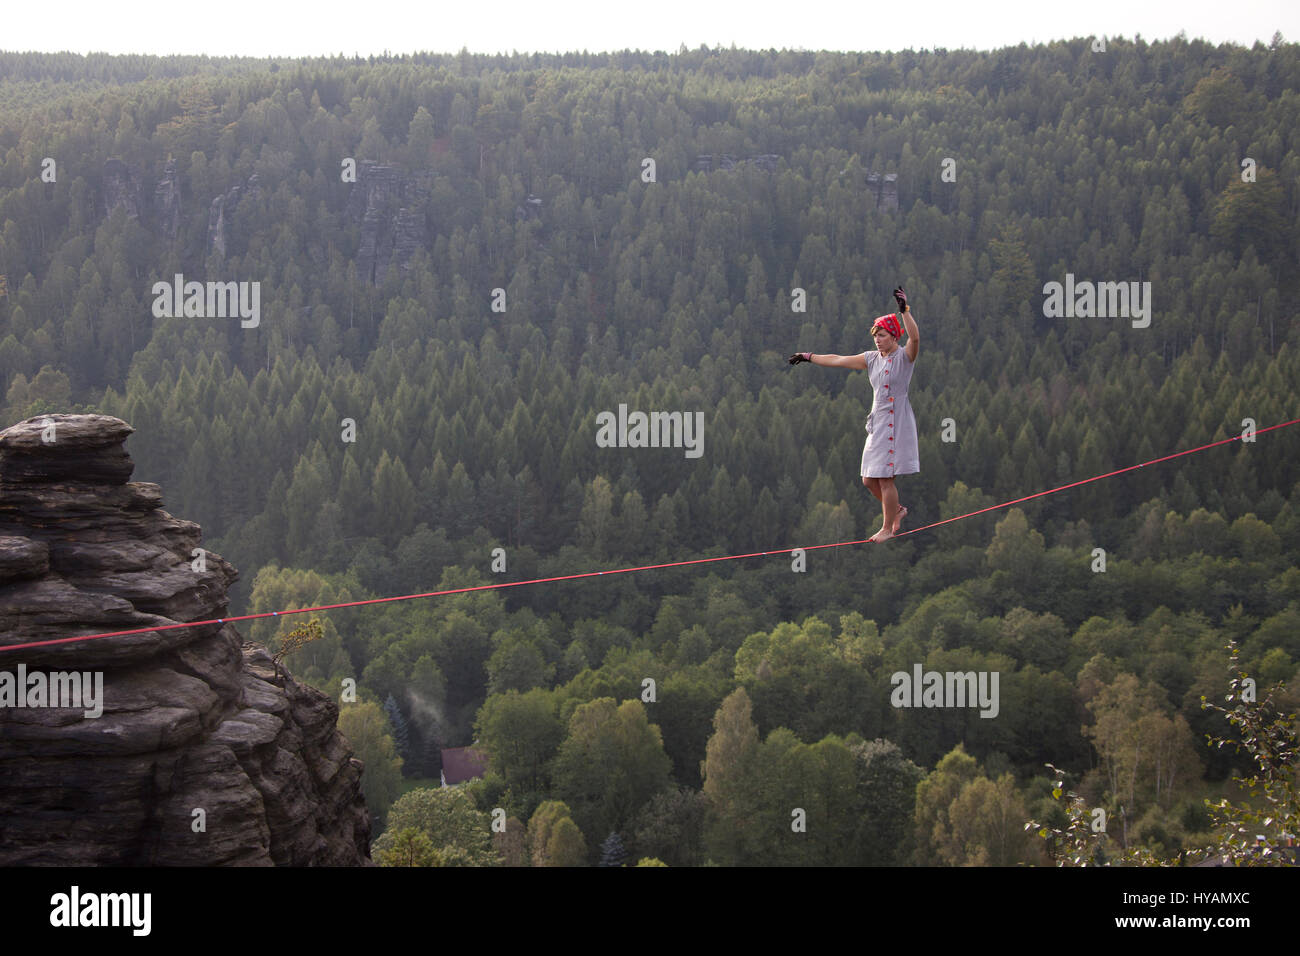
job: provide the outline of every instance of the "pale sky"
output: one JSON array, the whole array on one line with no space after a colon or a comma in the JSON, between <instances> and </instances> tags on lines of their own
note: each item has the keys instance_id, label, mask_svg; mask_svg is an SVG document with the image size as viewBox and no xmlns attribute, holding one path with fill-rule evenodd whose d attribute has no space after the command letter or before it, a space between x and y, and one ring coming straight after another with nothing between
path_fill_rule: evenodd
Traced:
<instances>
[{"instance_id":1,"label":"pale sky","mask_svg":"<svg viewBox=\"0 0 1300 956\"><path fill-rule=\"evenodd\" d=\"M1280 30L1287 41L1300 41L1300 2L1293 0L1005 0L906 0L882 5L853 0L561 0L445 3L441 0L380 0L376 2L227 0L217 3L182 0L58 0L47 5L31 0L9 0L0 23L0 50L277 56L429 51L522 52L631 49L676 51L680 45L873 51L944 47L988 49L1074 37L1115 36L1167 39L1184 30L1189 38L1249 45Z\"/></svg>"}]
</instances>

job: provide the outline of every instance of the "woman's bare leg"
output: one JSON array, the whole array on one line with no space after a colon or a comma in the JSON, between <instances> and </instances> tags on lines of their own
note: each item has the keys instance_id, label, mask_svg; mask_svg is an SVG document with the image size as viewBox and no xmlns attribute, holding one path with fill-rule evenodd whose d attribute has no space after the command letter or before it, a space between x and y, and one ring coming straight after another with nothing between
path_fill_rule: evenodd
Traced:
<instances>
[{"instance_id":1,"label":"woman's bare leg","mask_svg":"<svg viewBox=\"0 0 1300 956\"><path fill-rule=\"evenodd\" d=\"M896 516L891 528L893 534L897 535L900 531L901 525L908 512L906 507L899 504ZM898 497L896 487L891 479L891 488L895 488L894 498L897 503Z\"/></svg>"},{"instance_id":2,"label":"woman's bare leg","mask_svg":"<svg viewBox=\"0 0 1300 956\"><path fill-rule=\"evenodd\" d=\"M895 536L899 533L903 519L905 518L908 512L908 509L900 504L897 516L892 529Z\"/></svg>"},{"instance_id":3,"label":"woman's bare leg","mask_svg":"<svg viewBox=\"0 0 1300 956\"><path fill-rule=\"evenodd\" d=\"M863 477L863 484L868 490L877 500L881 500L880 479L871 477Z\"/></svg>"},{"instance_id":4,"label":"woman's bare leg","mask_svg":"<svg viewBox=\"0 0 1300 956\"><path fill-rule=\"evenodd\" d=\"M876 479L879 483L883 515L882 527L870 540L876 542L884 541L894 536L894 529L898 522L899 514L898 495L893 477Z\"/></svg>"}]
</instances>

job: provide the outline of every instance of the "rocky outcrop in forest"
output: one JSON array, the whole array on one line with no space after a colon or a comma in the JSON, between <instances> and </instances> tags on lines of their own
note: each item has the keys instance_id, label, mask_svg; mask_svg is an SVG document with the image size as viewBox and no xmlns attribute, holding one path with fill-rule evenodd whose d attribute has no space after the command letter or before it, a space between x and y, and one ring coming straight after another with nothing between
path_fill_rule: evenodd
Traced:
<instances>
[{"instance_id":1,"label":"rocky outcrop in forest","mask_svg":"<svg viewBox=\"0 0 1300 956\"><path fill-rule=\"evenodd\" d=\"M107 159L102 168L102 197L105 218L110 217L119 208L124 208L128 219L142 220L169 243L174 243L181 231L183 220L183 210L180 185L176 161L168 158L151 192L145 192L145 177L139 169L117 158Z\"/></svg>"},{"instance_id":2,"label":"rocky outcrop in forest","mask_svg":"<svg viewBox=\"0 0 1300 956\"><path fill-rule=\"evenodd\" d=\"M740 166L752 165L767 172L776 172L779 166L780 156L773 154L763 154L749 157L738 162L734 157L726 153L716 158L710 154L702 154L697 156L693 169L698 172L709 172L715 169L722 171L733 171Z\"/></svg>"},{"instance_id":3,"label":"rocky outcrop in forest","mask_svg":"<svg viewBox=\"0 0 1300 956\"><path fill-rule=\"evenodd\" d=\"M296 680L228 622L0 652L0 865L358 865L368 863L370 822L360 789L361 765L336 727L336 704ZM122 443L134 429L109 415L55 415L29 419L0 433L0 648L73 636L219 618L227 613L227 590L238 572L218 555L200 552L201 528L164 511L158 485L129 481L134 466ZM87 709L38 706L31 690L21 708L11 698L20 666L27 675L102 672L101 715L89 717Z\"/></svg>"},{"instance_id":4,"label":"rocky outcrop in forest","mask_svg":"<svg viewBox=\"0 0 1300 956\"><path fill-rule=\"evenodd\" d=\"M109 159L104 164L102 172L102 186L105 216L110 217L120 207L124 207L128 218L138 219L141 205L139 175L120 159Z\"/></svg>"},{"instance_id":5,"label":"rocky outcrop in forest","mask_svg":"<svg viewBox=\"0 0 1300 956\"><path fill-rule=\"evenodd\" d=\"M391 267L406 268L417 250L428 245L424 208L432 190L432 173L427 170L404 170L394 165L385 165L363 160L357 167L357 180L348 196L347 217L360 225L360 243L357 255L357 274L372 284L380 284Z\"/></svg>"},{"instance_id":6,"label":"rocky outcrop in forest","mask_svg":"<svg viewBox=\"0 0 1300 956\"><path fill-rule=\"evenodd\" d=\"M208 244L208 253L224 259L226 252L226 219L233 214L240 201L245 198L260 199L260 186L255 172L243 186L233 186L225 193L214 198L209 207Z\"/></svg>"},{"instance_id":7,"label":"rocky outcrop in forest","mask_svg":"<svg viewBox=\"0 0 1300 956\"><path fill-rule=\"evenodd\" d=\"M163 236L170 242L174 243L180 231L181 225L181 194L175 159L169 159L165 165L163 177L155 186L154 195L154 208Z\"/></svg>"},{"instance_id":8,"label":"rocky outcrop in forest","mask_svg":"<svg viewBox=\"0 0 1300 956\"><path fill-rule=\"evenodd\" d=\"M873 172L867 175L867 183L876 200L876 208L887 211L896 211L900 208L897 187L897 173L882 174Z\"/></svg>"},{"instance_id":9,"label":"rocky outcrop in forest","mask_svg":"<svg viewBox=\"0 0 1300 956\"><path fill-rule=\"evenodd\" d=\"M424 212L432 190L432 172L428 170L406 170L394 165L363 161L357 166L357 177L347 201L347 217L360 227L360 240L356 258L358 274L371 284L381 284L391 267L406 269L416 252L431 245ZM176 162L168 159L152 192L152 203L145 204L140 170L117 158L106 160L102 173L103 209L107 218L119 207L125 208L127 217L140 220L143 212L145 225L172 243L181 232L184 214ZM227 229L231 217L241 201L261 195L256 173L242 185L236 185L213 198L209 204L206 253L224 259L227 249ZM520 218L538 218L541 200L530 195Z\"/></svg>"}]
</instances>

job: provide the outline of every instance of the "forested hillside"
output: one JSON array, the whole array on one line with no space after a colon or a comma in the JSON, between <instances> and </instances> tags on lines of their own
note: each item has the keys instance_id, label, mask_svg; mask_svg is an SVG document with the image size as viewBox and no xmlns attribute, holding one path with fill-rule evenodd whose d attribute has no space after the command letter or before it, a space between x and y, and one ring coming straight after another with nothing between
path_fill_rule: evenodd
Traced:
<instances>
[{"instance_id":1,"label":"forested hillside","mask_svg":"<svg viewBox=\"0 0 1300 956\"><path fill-rule=\"evenodd\" d=\"M407 862L661 860L667 863L1043 863L1020 823L1053 807L1047 761L1067 769L1092 804L1126 814L1114 840L1172 855L1210 831L1202 797L1221 795L1244 758L1203 744L1228 726L1199 703L1227 693L1225 644L1238 641L1243 666L1262 683L1296 679L1300 650L1300 426L1276 431L882 544L808 552L806 571L793 571L789 548L866 538L881 520L858 475L871 389L866 374L785 364L791 351L861 353L896 284L907 287L922 338L912 388L922 471L898 484L916 526L1300 416L1300 48L1277 37L1271 47L1085 39L1001 50L851 54L746 51L270 60L0 53L0 420L89 408L130 421L137 478L162 484L169 509L201 523L209 546L241 569L234 614L780 548L774 556L327 613L320 638L286 658L293 673L333 693L354 677L363 698L345 731L366 754L370 807L382 821L405 776L437 779L440 748L477 744L491 762L485 782L395 810L381 853L435 817L461 820L423 850L406 837ZM1000 673L1000 712L894 707L890 674L924 669ZM597 447L597 415L620 408L703 413L702 450ZM1043 285L1077 280L1151 283L1149 327L1124 317L1050 318ZM160 316L156 284L259 282L258 316ZM490 853L480 825L499 806L515 821ZM276 647L295 620L253 625L253 637ZM807 832L790 832L791 808L807 810Z\"/></svg>"}]
</instances>

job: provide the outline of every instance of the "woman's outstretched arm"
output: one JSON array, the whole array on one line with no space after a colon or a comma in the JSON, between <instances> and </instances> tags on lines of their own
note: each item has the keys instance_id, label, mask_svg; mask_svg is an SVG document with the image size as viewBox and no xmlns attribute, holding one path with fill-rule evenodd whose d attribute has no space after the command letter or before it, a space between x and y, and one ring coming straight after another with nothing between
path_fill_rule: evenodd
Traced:
<instances>
[{"instance_id":1,"label":"woman's outstretched arm","mask_svg":"<svg viewBox=\"0 0 1300 956\"><path fill-rule=\"evenodd\" d=\"M822 366L863 370L867 368L865 353L844 356L835 354L818 354L803 352L792 355L788 361L793 365L805 361Z\"/></svg>"}]
</instances>

